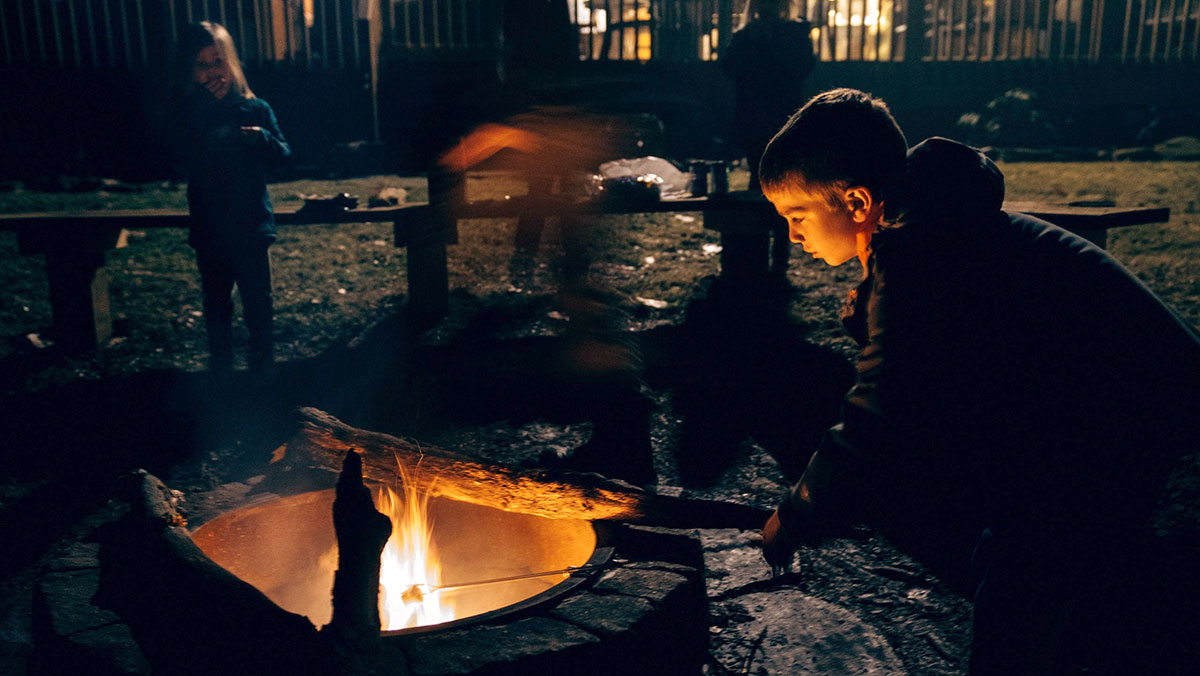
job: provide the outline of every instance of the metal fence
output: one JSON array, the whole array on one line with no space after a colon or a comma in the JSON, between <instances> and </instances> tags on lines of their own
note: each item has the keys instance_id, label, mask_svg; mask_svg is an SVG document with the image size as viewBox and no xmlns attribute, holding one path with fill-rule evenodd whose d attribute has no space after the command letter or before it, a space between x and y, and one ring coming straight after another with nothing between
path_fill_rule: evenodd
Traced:
<instances>
[{"instance_id":1,"label":"metal fence","mask_svg":"<svg viewBox=\"0 0 1200 676\"><path fill-rule=\"evenodd\" d=\"M498 52L502 39L502 0L0 0L1 65L37 64L71 68L151 68L166 58L180 25L207 18L227 25L245 62L255 65L288 64L318 69L367 70L374 43L393 54L438 58L465 58ZM1200 0L794 0L794 10L812 21L814 48L823 61L1049 61L1196 62L1200 45ZM739 23L747 0L565 0L578 41L578 57L583 61L705 61L719 58L722 41ZM378 27L378 41L371 41L372 26Z\"/></svg>"},{"instance_id":2,"label":"metal fence","mask_svg":"<svg viewBox=\"0 0 1200 676\"><path fill-rule=\"evenodd\" d=\"M1197 26L1200 21L1200 3L1195 0L964 0L925 0L921 25L924 29L922 53L926 59L945 61L1025 60L1046 61L1097 61L1110 56L1124 62L1195 61L1197 57Z\"/></svg>"}]
</instances>

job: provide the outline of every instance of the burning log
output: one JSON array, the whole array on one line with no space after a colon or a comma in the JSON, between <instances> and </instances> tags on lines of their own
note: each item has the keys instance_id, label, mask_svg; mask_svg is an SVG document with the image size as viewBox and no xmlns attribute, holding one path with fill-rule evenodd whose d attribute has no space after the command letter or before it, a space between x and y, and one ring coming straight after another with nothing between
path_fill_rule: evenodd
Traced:
<instances>
[{"instance_id":1,"label":"burning log","mask_svg":"<svg viewBox=\"0 0 1200 676\"><path fill-rule=\"evenodd\" d=\"M299 409L299 427L287 444L285 458L294 463L308 461L323 468L337 469L348 450L361 451L363 477L386 484L396 483L399 467L406 469L411 489L503 510L554 518L608 520L667 527L759 528L769 515L767 510L728 502L688 499L648 493L629 484L592 474L551 470L527 470L498 465L406 439L355 428L322 411L312 408Z\"/></svg>"}]
</instances>

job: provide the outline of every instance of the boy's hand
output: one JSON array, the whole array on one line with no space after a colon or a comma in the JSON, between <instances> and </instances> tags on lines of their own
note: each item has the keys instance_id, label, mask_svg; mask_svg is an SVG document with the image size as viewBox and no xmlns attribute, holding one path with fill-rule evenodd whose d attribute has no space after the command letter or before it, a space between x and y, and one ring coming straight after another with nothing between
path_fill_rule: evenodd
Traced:
<instances>
[{"instance_id":1,"label":"boy's hand","mask_svg":"<svg viewBox=\"0 0 1200 676\"><path fill-rule=\"evenodd\" d=\"M792 542L779 520L778 510L770 517L762 529L762 546L764 558L771 567L773 572L777 573L781 571L786 572L790 569L793 556L796 549L796 544Z\"/></svg>"}]
</instances>

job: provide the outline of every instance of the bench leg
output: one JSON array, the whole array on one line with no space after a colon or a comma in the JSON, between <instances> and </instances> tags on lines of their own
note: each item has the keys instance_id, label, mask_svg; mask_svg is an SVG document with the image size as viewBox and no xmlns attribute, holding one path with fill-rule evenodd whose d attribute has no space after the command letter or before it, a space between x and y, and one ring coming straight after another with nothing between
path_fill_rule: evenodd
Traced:
<instances>
[{"instance_id":1,"label":"bench leg","mask_svg":"<svg viewBox=\"0 0 1200 676\"><path fill-rule=\"evenodd\" d=\"M113 334L109 295L109 275L103 264L103 256L74 255L64 252L48 252L47 257L47 272L54 328L54 338L66 349L72 351L83 351L97 348L109 340Z\"/></svg>"},{"instance_id":2,"label":"bench leg","mask_svg":"<svg viewBox=\"0 0 1200 676\"><path fill-rule=\"evenodd\" d=\"M728 283L737 287L761 284L767 280L769 269L769 233L764 231L756 233L722 233L721 240L722 245L720 277Z\"/></svg>"},{"instance_id":3,"label":"bench leg","mask_svg":"<svg viewBox=\"0 0 1200 676\"><path fill-rule=\"evenodd\" d=\"M428 242L409 246L407 255L408 305L409 311L418 322L434 321L448 314L448 276L446 243L442 242Z\"/></svg>"}]
</instances>

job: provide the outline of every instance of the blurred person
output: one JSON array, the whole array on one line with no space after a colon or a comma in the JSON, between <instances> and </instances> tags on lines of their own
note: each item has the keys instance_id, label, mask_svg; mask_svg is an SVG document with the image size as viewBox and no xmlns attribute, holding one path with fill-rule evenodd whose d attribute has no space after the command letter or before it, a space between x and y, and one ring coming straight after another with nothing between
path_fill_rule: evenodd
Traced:
<instances>
[{"instance_id":1,"label":"blurred person","mask_svg":"<svg viewBox=\"0 0 1200 676\"><path fill-rule=\"evenodd\" d=\"M719 63L725 75L733 81L736 92L733 135L746 157L750 174L749 191L760 191L758 163L769 141L788 119L805 101L803 84L816 65L811 36L811 25L805 18L791 19L791 0L747 0L740 25L733 35L727 50L720 55ZM771 227L772 244L770 256L770 270L773 277L785 281L790 253L787 225L781 221Z\"/></svg>"},{"instance_id":2,"label":"blurred person","mask_svg":"<svg viewBox=\"0 0 1200 676\"><path fill-rule=\"evenodd\" d=\"M1060 228L1028 216L1003 211L1004 175L985 155L951 140L933 137L911 148L884 103L862 92L844 89L819 94L795 114L769 144L760 163L763 192L789 224L791 240L834 267L855 260L865 276L846 304L842 321L860 346L856 383L843 400L842 421L827 432L800 479L762 530L764 556L776 568L790 565L795 548L856 521L874 523L904 547L962 577L975 601L969 672L975 676L1080 673L1151 673L1150 663L1126 662L1132 625L1118 627L1137 572L1139 544L1149 541L1148 521L1176 459L1195 450L1200 431L1194 406L1200 399L1200 336L1104 250Z\"/></svg>"},{"instance_id":3,"label":"blurred person","mask_svg":"<svg viewBox=\"0 0 1200 676\"><path fill-rule=\"evenodd\" d=\"M267 167L290 156L291 150L268 103L250 91L229 31L219 24L203 21L184 28L177 46L177 68L173 106L172 143L186 173L188 202L191 218L188 242L195 250L202 286L205 320L210 354L209 369L216 375L229 375L233 370L232 295L235 284L240 294L249 336L247 362L252 373L268 372L273 362L273 317L269 249L276 236L273 210L266 188Z\"/></svg>"},{"instance_id":4,"label":"blurred person","mask_svg":"<svg viewBox=\"0 0 1200 676\"><path fill-rule=\"evenodd\" d=\"M616 293L591 277L590 229L594 224L593 218L571 211L586 195L586 184L602 162L616 158L617 137L610 119L571 107L540 107L476 127L438 157L439 172L462 174L482 166L522 176L531 184L530 194L513 200L528 207L530 213L521 219L543 221L547 210L558 215L563 251L558 268L560 286L553 302L569 319L557 359L556 378L561 389L553 394L583 401L595 426L589 441L565 456L551 452L531 461L531 465L594 472L640 485L655 484L656 477L651 454L649 426L651 403L643 392L639 349L629 332ZM532 255L519 247L537 247L537 241L518 243L516 257Z\"/></svg>"}]
</instances>

